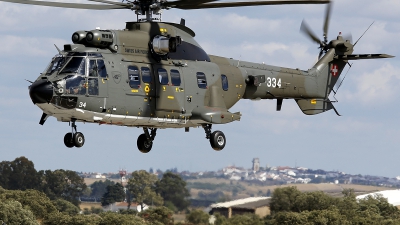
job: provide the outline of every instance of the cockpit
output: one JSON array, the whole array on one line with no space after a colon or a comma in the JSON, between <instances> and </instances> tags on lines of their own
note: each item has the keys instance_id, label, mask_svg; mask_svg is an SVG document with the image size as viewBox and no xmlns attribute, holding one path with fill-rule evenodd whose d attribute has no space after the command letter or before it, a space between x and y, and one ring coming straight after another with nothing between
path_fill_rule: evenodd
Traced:
<instances>
[{"instance_id":1,"label":"cockpit","mask_svg":"<svg viewBox=\"0 0 400 225\"><path fill-rule=\"evenodd\" d=\"M49 76L56 74L56 76L64 76L61 80L57 82L60 94L75 95L91 95L95 96L99 95L99 79L101 83L103 79L107 79L107 73L105 64L101 54L97 53L82 53L72 52L65 55L59 55L53 58L53 59L46 71L46 75ZM64 90L60 90L61 87Z\"/></svg>"}]
</instances>

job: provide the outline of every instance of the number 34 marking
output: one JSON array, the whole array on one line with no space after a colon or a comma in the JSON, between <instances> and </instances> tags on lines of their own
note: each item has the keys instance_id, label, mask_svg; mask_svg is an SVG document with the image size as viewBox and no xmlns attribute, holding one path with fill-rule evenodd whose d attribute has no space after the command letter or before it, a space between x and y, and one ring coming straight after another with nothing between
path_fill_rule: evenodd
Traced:
<instances>
[{"instance_id":1,"label":"number 34 marking","mask_svg":"<svg viewBox=\"0 0 400 225\"><path fill-rule=\"evenodd\" d=\"M281 80L279 77L278 81L276 78L267 77L266 83L267 85L267 87L279 87L280 89L281 85Z\"/></svg>"},{"instance_id":2,"label":"number 34 marking","mask_svg":"<svg viewBox=\"0 0 400 225\"><path fill-rule=\"evenodd\" d=\"M84 109L86 106L86 102L79 102L79 103L78 107L81 108L83 107Z\"/></svg>"}]
</instances>

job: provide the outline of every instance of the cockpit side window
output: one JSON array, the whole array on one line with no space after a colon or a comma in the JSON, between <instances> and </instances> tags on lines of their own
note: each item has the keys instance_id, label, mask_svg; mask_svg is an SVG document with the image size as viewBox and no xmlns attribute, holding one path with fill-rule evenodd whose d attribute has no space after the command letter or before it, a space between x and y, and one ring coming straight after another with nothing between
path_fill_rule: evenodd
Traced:
<instances>
[{"instance_id":1,"label":"cockpit side window","mask_svg":"<svg viewBox=\"0 0 400 225\"><path fill-rule=\"evenodd\" d=\"M150 71L150 69L146 67L141 67L142 82L143 81L145 83L151 83L152 81L152 77Z\"/></svg>"},{"instance_id":2,"label":"cockpit side window","mask_svg":"<svg viewBox=\"0 0 400 225\"><path fill-rule=\"evenodd\" d=\"M97 59L97 61L98 73L101 78L107 78L107 73L104 61L101 59Z\"/></svg>"},{"instance_id":3,"label":"cockpit side window","mask_svg":"<svg viewBox=\"0 0 400 225\"><path fill-rule=\"evenodd\" d=\"M58 70L63 66L66 61L66 58L62 56L56 56L58 57L54 57L48 68L46 72L46 75L50 75L57 70Z\"/></svg>"},{"instance_id":4,"label":"cockpit side window","mask_svg":"<svg viewBox=\"0 0 400 225\"><path fill-rule=\"evenodd\" d=\"M63 69L61 72L61 74L64 73L77 73L81 75L85 75L85 58L83 57L72 57L67 64Z\"/></svg>"},{"instance_id":5,"label":"cockpit side window","mask_svg":"<svg viewBox=\"0 0 400 225\"><path fill-rule=\"evenodd\" d=\"M93 59L89 61L89 77L96 77L98 76L97 69L96 60L93 60Z\"/></svg>"},{"instance_id":6,"label":"cockpit side window","mask_svg":"<svg viewBox=\"0 0 400 225\"><path fill-rule=\"evenodd\" d=\"M168 85L169 82L167 70L163 69L164 68L159 68L158 70L159 80L160 84L164 85Z\"/></svg>"},{"instance_id":7,"label":"cockpit side window","mask_svg":"<svg viewBox=\"0 0 400 225\"><path fill-rule=\"evenodd\" d=\"M134 66L128 66L128 72L129 84L131 88L137 89L139 88L141 83L139 75L139 71L138 67Z\"/></svg>"},{"instance_id":8,"label":"cockpit side window","mask_svg":"<svg viewBox=\"0 0 400 225\"><path fill-rule=\"evenodd\" d=\"M97 95L99 94L98 79L96 78L88 78L88 94L91 95Z\"/></svg>"},{"instance_id":9,"label":"cockpit side window","mask_svg":"<svg viewBox=\"0 0 400 225\"><path fill-rule=\"evenodd\" d=\"M86 93L87 86L85 78L81 76L77 75L70 75L64 78L66 81L66 94L79 95L85 95Z\"/></svg>"},{"instance_id":10,"label":"cockpit side window","mask_svg":"<svg viewBox=\"0 0 400 225\"><path fill-rule=\"evenodd\" d=\"M197 72L197 79L198 87L204 89L208 88L207 87L207 82L205 74L201 72Z\"/></svg>"}]
</instances>

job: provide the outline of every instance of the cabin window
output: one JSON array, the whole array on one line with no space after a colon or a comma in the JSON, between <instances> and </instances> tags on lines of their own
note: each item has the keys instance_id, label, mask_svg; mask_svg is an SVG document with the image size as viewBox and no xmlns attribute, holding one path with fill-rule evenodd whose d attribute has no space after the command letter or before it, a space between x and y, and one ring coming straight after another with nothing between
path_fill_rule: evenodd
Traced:
<instances>
[{"instance_id":1,"label":"cabin window","mask_svg":"<svg viewBox=\"0 0 400 225\"><path fill-rule=\"evenodd\" d=\"M107 76L107 74L105 66L104 61L100 59L97 60L97 62L96 64L96 60L93 59L89 61L89 76L92 77L96 77L100 75L101 78L106 78Z\"/></svg>"},{"instance_id":2,"label":"cabin window","mask_svg":"<svg viewBox=\"0 0 400 225\"><path fill-rule=\"evenodd\" d=\"M85 58L83 57L72 57L71 59L63 69L61 72L61 74L64 73L76 73L81 75L85 75Z\"/></svg>"},{"instance_id":3,"label":"cabin window","mask_svg":"<svg viewBox=\"0 0 400 225\"><path fill-rule=\"evenodd\" d=\"M99 94L98 83L98 79L96 78L88 78L88 94L91 95L97 95Z\"/></svg>"},{"instance_id":4,"label":"cabin window","mask_svg":"<svg viewBox=\"0 0 400 225\"><path fill-rule=\"evenodd\" d=\"M181 85L181 81L180 74L178 70L173 69L170 71L171 81L172 85L175 86L179 86Z\"/></svg>"},{"instance_id":5,"label":"cabin window","mask_svg":"<svg viewBox=\"0 0 400 225\"><path fill-rule=\"evenodd\" d=\"M86 81L84 77L76 75L70 75L64 78L66 81L66 92L67 94L78 95L85 95L86 93Z\"/></svg>"},{"instance_id":6,"label":"cabin window","mask_svg":"<svg viewBox=\"0 0 400 225\"><path fill-rule=\"evenodd\" d=\"M129 83L130 87L134 89L138 89L140 87L140 83L139 72L138 67L134 66L128 66L128 71Z\"/></svg>"},{"instance_id":7,"label":"cabin window","mask_svg":"<svg viewBox=\"0 0 400 225\"><path fill-rule=\"evenodd\" d=\"M141 67L142 82L143 81L145 83L151 83L152 81L151 72L150 74L150 69L147 67Z\"/></svg>"},{"instance_id":8,"label":"cabin window","mask_svg":"<svg viewBox=\"0 0 400 225\"><path fill-rule=\"evenodd\" d=\"M168 85L168 83L169 83L167 70L163 69L164 68L159 68L158 70L159 80L160 84L164 85Z\"/></svg>"},{"instance_id":9,"label":"cabin window","mask_svg":"<svg viewBox=\"0 0 400 225\"><path fill-rule=\"evenodd\" d=\"M197 79L198 87L204 89L208 88L207 87L207 83L205 74L201 72L197 72Z\"/></svg>"},{"instance_id":10,"label":"cabin window","mask_svg":"<svg viewBox=\"0 0 400 225\"><path fill-rule=\"evenodd\" d=\"M221 77L222 84L222 88L224 91L228 91L228 86L229 88L228 83L228 81L227 76L222 74Z\"/></svg>"}]
</instances>

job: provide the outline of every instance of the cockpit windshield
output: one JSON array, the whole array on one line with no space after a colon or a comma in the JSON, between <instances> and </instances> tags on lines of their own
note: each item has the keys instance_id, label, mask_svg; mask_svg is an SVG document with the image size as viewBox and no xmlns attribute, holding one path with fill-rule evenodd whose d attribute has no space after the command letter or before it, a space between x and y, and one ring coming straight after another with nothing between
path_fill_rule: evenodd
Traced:
<instances>
[{"instance_id":1,"label":"cockpit windshield","mask_svg":"<svg viewBox=\"0 0 400 225\"><path fill-rule=\"evenodd\" d=\"M68 58L59 55L59 56L54 57L52 61L48 67L47 72L46 70L46 75L50 75L54 72L58 70L64 65Z\"/></svg>"},{"instance_id":2,"label":"cockpit windshield","mask_svg":"<svg viewBox=\"0 0 400 225\"><path fill-rule=\"evenodd\" d=\"M85 58L83 57L72 57L67 64L60 73L60 74L65 73L77 73L81 75L85 75Z\"/></svg>"}]
</instances>

